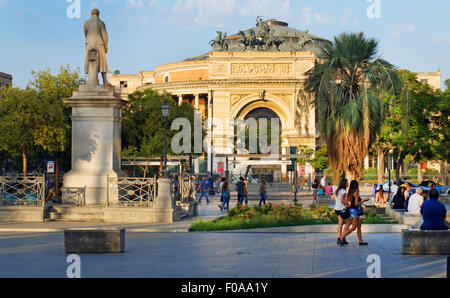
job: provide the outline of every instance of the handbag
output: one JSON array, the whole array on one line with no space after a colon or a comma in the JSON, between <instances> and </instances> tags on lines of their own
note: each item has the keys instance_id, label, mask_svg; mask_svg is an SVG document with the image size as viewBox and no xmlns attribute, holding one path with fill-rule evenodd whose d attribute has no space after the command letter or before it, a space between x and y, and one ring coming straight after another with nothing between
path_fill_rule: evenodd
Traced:
<instances>
[{"instance_id":1,"label":"handbag","mask_svg":"<svg viewBox=\"0 0 450 298\"><path fill-rule=\"evenodd\" d=\"M350 217L350 210L348 209L342 209L341 211L340 209L339 215L344 219L346 219Z\"/></svg>"},{"instance_id":2,"label":"handbag","mask_svg":"<svg viewBox=\"0 0 450 298\"><path fill-rule=\"evenodd\" d=\"M358 214L359 215L361 216L365 214L365 212L364 208L360 205L359 204L357 208Z\"/></svg>"}]
</instances>

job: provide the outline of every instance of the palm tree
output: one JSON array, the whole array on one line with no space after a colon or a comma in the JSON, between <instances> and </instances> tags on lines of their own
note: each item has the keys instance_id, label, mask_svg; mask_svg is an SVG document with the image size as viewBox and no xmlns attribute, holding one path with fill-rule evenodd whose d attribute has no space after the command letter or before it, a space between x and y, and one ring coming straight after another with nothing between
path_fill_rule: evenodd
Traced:
<instances>
[{"instance_id":1,"label":"palm tree","mask_svg":"<svg viewBox=\"0 0 450 298\"><path fill-rule=\"evenodd\" d=\"M337 183L342 174L351 179L360 179L363 173L364 159L367 155L369 148L379 132L383 121L383 107L381 98L394 90L393 86L397 80L393 65L377 56L378 48L378 42L374 39L368 39L362 33L344 33L334 38L334 42L325 44L322 48L324 56L324 62L318 64L308 72L305 86L307 91L315 95L314 101L318 114L320 132L327 144L330 167L333 171L333 182Z\"/></svg>"}]
</instances>

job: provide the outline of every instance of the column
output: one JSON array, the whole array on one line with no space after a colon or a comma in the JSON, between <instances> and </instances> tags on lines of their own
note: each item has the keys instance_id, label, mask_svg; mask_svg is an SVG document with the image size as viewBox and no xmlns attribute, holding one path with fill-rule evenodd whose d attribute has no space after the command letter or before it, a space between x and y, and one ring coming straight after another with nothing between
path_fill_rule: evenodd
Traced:
<instances>
[{"instance_id":1,"label":"column","mask_svg":"<svg viewBox=\"0 0 450 298\"><path fill-rule=\"evenodd\" d=\"M199 108L199 94L195 94L195 109L198 110Z\"/></svg>"},{"instance_id":2,"label":"column","mask_svg":"<svg viewBox=\"0 0 450 298\"><path fill-rule=\"evenodd\" d=\"M183 102L183 95L181 94L182 95L178 95L178 106L181 106Z\"/></svg>"},{"instance_id":3,"label":"column","mask_svg":"<svg viewBox=\"0 0 450 298\"><path fill-rule=\"evenodd\" d=\"M287 177L288 172L287 170L287 166L286 164L282 164L281 167L281 179L286 179ZM288 149L290 148L286 147L282 147L281 149L282 151L282 155L284 155L288 154L289 150ZM283 161L284 161L287 159L285 158L280 159Z\"/></svg>"}]
</instances>

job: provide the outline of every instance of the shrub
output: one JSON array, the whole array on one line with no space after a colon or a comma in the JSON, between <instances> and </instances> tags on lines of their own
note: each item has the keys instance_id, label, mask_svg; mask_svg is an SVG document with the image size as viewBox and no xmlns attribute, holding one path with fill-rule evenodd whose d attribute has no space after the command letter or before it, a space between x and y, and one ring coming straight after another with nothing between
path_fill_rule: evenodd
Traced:
<instances>
[{"instance_id":1,"label":"shrub","mask_svg":"<svg viewBox=\"0 0 450 298\"><path fill-rule=\"evenodd\" d=\"M378 171L377 168L369 168L365 170L364 173L366 175L378 175Z\"/></svg>"},{"instance_id":2,"label":"shrub","mask_svg":"<svg viewBox=\"0 0 450 298\"><path fill-rule=\"evenodd\" d=\"M257 206L250 208L239 204L228 212L225 216L211 221L197 220L190 228L191 231L213 231L270 227L300 225L324 224L337 223L337 217L333 209L326 205L318 205L314 204L307 208L303 208L300 204L292 205L288 205L284 204L269 204L262 206ZM366 218L374 223L384 223L383 220L376 216L375 210L367 209Z\"/></svg>"}]
</instances>

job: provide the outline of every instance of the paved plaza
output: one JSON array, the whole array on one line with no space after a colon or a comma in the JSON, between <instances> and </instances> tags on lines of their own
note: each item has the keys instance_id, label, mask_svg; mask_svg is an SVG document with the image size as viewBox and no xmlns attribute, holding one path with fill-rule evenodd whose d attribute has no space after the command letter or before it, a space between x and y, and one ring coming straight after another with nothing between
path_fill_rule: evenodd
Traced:
<instances>
[{"instance_id":1,"label":"paved plaza","mask_svg":"<svg viewBox=\"0 0 450 298\"><path fill-rule=\"evenodd\" d=\"M81 254L81 277L139 277L158 278L162 277L177 278L260 278L310 277L321 278L354 277L365 278L368 265L367 258L370 254L378 254L381 259L381 277L446 277L446 256L407 256L401 254L401 237L399 233L376 233L364 235L364 239L369 243L369 247L360 247L354 234L348 238L350 245L343 247L337 246L335 233L242 233L238 232L216 233L186 232L194 218L171 224L123 225L127 230L125 243L126 251L121 254ZM64 236L62 230L69 227L100 227L121 226L104 223L82 223L46 222L39 224L1 224L0 229L10 227L12 231L27 228L36 228L35 233L0 233L0 277L66 277L66 269L68 265L64 251ZM217 209L217 198L208 205L203 203L199 209L199 218L211 219L224 214ZM43 228L52 228L56 230L52 233L38 233ZM131 228L135 231L154 231L150 233L131 233Z\"/></svg>"},{"instance_id":2,"label":"paved plaza","mask_svg":"<svg viewBox=\"0 0 450 298\"><path fill-rule=\"evenodd\" d=\"M367 234L364 239L369 243L369 247L359 247L355 236L348 237L350 244L345 247L337 246L334 234L232 233L126 233L126 252L121 254L81 254L81 277L99 277L114 278L118 277L179 278L283 278L288 277L345 278L352 277L365 278L368 265L366 261L368 254L378 254L381 259L381 277L446 277L446 256L405 256L400 254L400 234ZM30 277L65 278L67 267L63 233L6 234L0 234L0 277Z\"/></svg>"}]
</instances>

